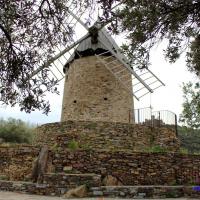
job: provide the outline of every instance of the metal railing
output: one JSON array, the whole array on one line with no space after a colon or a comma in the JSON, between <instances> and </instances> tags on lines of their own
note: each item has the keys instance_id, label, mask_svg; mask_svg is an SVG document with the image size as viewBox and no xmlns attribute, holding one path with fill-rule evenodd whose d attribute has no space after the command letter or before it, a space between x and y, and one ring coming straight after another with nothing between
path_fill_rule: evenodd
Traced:
<instances>
[{"instance_id":1,"label":"metal railing","mask_svg":"<svg viewBox=\"0 0 200 200\"><path fill-rule=\"evenodd\" d=\"M133 111L134 121L137 124L141 124L153 127L164 127L169 128L175 131L177 135L177 116L176 114L172 112L167 110L155 111L148 107L149 108L136 109Z\"/></svg>"}]
</instances>

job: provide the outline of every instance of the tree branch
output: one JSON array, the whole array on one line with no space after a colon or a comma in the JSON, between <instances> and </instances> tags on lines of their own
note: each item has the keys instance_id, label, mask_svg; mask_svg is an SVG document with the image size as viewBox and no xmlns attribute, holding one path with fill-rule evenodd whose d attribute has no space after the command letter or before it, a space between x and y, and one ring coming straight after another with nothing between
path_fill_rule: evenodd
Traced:
<instances>
[{"instance_id":1,"label":"tree branch","mask_svg":"<svg viewBox=\"0 0 200 200\"><path fill-rule=\"evenodd\" d=\"M13 45L12 44L12 40L10 35L7 30L6 30L2 24L0 24L0 28L3 32L7 39L10 45L9 46L11 49Z\"/></svg>"}]
</instances>

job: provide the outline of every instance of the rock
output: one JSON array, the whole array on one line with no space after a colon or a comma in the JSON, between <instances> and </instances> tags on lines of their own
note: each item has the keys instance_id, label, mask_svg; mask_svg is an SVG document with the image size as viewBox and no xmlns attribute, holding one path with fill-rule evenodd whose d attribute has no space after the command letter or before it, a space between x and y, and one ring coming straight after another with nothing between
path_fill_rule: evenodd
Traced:
<instances>
[{"instance_id":1,"label":"rock","mask_svg":"<svg viewBox=\"0 0 200 200\"><path fill-rule=\"evenodd\" d=\"M63 169L64 172L72 171L73 167L72 169L72 166L67 166L63 167Z\"/></svg>"},{"instance_id":2,"label":"rock","mask_svg":"<svg viewBox=\"0 0 200 200\"><path fill-rule=\"evenodd\" d=\"M62 196L65 198L75 198L73 197L80 198L87 197L88 191L87 187L85 186L87 185L80 185L82 186L78 186L77 188L69 190L69 191Z\"/></svg>"},{"instance_id":3,"label":"rock","mask_svg":"<svg viewBox=\"0 0 200 200\"><path fill-rule=\"evenodd\" d=\"M107 175L103 180L102 182L104 186L122 186L123 184L116 178L110 175Z\"/></svg>"},{"instance_id":4,"label":"rock","mask_svg":"<svg viewBox=\"0 0 200 200\"><path fill-rule=\"evenodd\" d=\"M93 195L96 196L103 196L103 192L101 191L93 191Z\"/></svg>"}]
</instances>

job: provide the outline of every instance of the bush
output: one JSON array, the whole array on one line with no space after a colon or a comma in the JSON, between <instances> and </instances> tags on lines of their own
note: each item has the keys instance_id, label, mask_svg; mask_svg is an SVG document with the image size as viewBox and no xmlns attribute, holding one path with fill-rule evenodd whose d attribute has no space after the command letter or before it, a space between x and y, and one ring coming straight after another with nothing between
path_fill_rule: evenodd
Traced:
<instances>
[{"instance_id":1,"label":"bush","mask_svg":"<svg viewBox=\"0 0 200 200\"><path fill-rule=\"evenodd\" d=\"M71 150L77 150L79 147L79 145L77 141L73 140L68 143L68 148Z\"/></svg>"},{"instance_id":2,"label":"bush","mask_svg":"<svg viewBox=\"0 0 200 200\"><path fill-rule=\"evenodd\" d=\"M0 119L0 138L2 138L4 142L13 143L31 143L34 135L35 126L29 124L22 121L22 120L10 118L8 120Z\"/></svg>"},{"instance_id":3,"label":"bush","mask_svg":"<svg viewBox=\"0 0 200 200\"><path fill-rule=\"evenodd\" d=\"M181 148L188 152L190 154L199 154L200 152L200 129L195 129L182 126L184 127L181 127L179 125L178 130L178 136L180 140L181 144Z\"/></svg>"},{"instance_id":4,"label":"bush","mask_svg":"<svg viewBox=\"0 0 200 200\"><path fill-rule=\"evenodd\" d=\"M167 149L158 145L154 146L153 146L145 149L146 152L157 153L162 153L167 152Z\"/></svg>"}]
</instances>

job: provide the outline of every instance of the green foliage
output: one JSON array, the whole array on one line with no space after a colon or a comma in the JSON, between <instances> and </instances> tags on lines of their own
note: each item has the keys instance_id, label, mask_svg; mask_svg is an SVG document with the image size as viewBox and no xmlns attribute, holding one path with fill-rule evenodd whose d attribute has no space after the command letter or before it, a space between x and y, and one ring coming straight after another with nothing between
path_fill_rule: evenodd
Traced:
<instances>
[{"instance_id":1,"label":"green foliage","mask_svg":"<svg viewBox=\"0 0 200 200\"><path fill-rule=\"evenodd\" d=\"M200 68L200 44L199 46L200 30L199 24L200 18L200 14L199 10L200 4L198 0L189 1L177 0L140 0L136 1L128 0L123 2L123 6L119 7L117 11L112 13L112 15L116 20L111 25L110 29L117 33L126 32L127 38L127 43L123 45L124 52L131 58L133 64L142 68L150 66L149 60L150 50L162 40L168 41L168 44L164 52L166 58L171 62L175 62L183 51L187 51L187 64L191 71L199 72Z\"/></svg>"},{"instance_id":2,"label":"green foliage","mask_svg":"<svg viewBox=\"0 0 200 200\"><path fill-rule=\"evenodd\" d=\"M200 131L199 129L195 129L186 127L182 126L184 127L178 127L178 136L180 140L181 144L181 152L183 153L196 154L200 154Z\"/></svg>"},{"instance_id":3,"label":"green foliage","mask_svg":"<svg viewBox=\"0 0 200 200\"><path fill-rule=\"evenodd\" d=\"M36 109L42 110L46 113L50 112L49 102L45 99L43 93L47 90L51 92L58 93L56 86L55 78L51 78L48 76L49 72L48 68L42 71L40 77L35 76L33 79L28 79L30 74L35 70L43 63L54 56L55 51L56 49L51 46L58 46L62 45L67 46L71 41L72 36L75 32L72 28L72 24L66 23L70 16L68 10L68 5L72 11L75 7L79 11L78 15L82 12L89 14L89 9L94 6L95 1L91 0L75 0L71 1L65 0L61 0L57 1L53 0L35 0L37 1L26 0L8 1L4 0L0 2L0 52L0 77L0 101L13 106L18 103L21 109L30 112Z\"/></svg>"},{"instance_id":4,"label":"green foliage","mask_svg":"<svg viewBox=\"0 0 200 200\"><path fill-rule=\"evenodd\" d=\"M13 119L14 118L10 118L7 120L0 119L0 138L1 138L5 141L3 142L14 143L31 143L34 135L34 126L31 125L26 123L21 120Z\"/></svg>"},{"instance_id":5,"label":"green foliage","mask_svg":"<svg viewBox=\"0 0 200 200\"><path fill-rule=\"evenodd\" d=\"M73 140L71 140L68 144L68 146L67 147L71 150L77 150L79 147L79 145L77 141Z\"/></svg>"},{"instance_id":6,"label":"green foliage","mask_svg":"<svg viewBox=\"0 0 200 200\"><path fill-rule=\"evenodd\" d=\"M153 146L145 149L146 152L159 153L167 152L167 149L158 145L154 146Z\"/></svg>"},{"instance_id":7,"label":"green foliage","mask_svg":"<svg viewBox=\"0 0 200 200\"><path fill-rule=\"evenodd\" d=\"M0 101L13 106L18 103L21 109L30 112L36 109L42 110L47 114L50 110L49 102L44 97L44 91L50 91L58 94L55 79L48 79L49 69L45 68L42 72L41 76L35 76L32 81L27 75L36 70L40 65L54 56L55 50L52 46L66 46L70 44L74 33L71 24L67 24L69 16L68 8L69 4L69 0L61 0L57 1L51 0L23 1L25 0L11 1L5 1L1 1L0 24L0 64L1 68L0 73L1 78L0 83ZM150 64L149 60L150 50L162 40L169 41L164 53L167 59L171 62L175 62L183 51L187 51L187 65L190 70L199 74L200 68L200 30L199 26L200 16L200 4L199 0L136 0L128 0L124 1L114 0L100 0L96 1L90 0L73 0L70 4L70 9L76 8L80 12L78 15L84 14L88 24L90 23L89 17L93 11L98 11L95 8L101 7L103 15L99 20L103 23L111 22L108 29L114 33L125 33L127 37L127 43L123 45L123 49L130 59L132 64L141 68L148 67ZM122 4L112 11L111 7L118 3ZM65 28L62 27L65 23Z\"/></svg>"},{"instance_id":8,"label":"green foliage","mask_svg":"<svg viewBox=\"0 0 200 200\"><path fill-rule=\"evenodd\" d=\"M9 179L6 175L0 174L0 180L9 180Z\"/></svg>"},{"instance_id":9,"label":"green foliage","mask_svg":"<svg viewBox=\"0 0 200 200\"><path fill-rule=\"evenodd\" d=\"M155 136L154 135L150 135L150 145L152 145L153 144L155 140Z\"/></svg>"},{"instance_id":10,"label":"green foliage","mask_svg":"<svg viewBox=\"0 0 200 200\"><path fill-rule=\"evenodd\" d=\"M181 147L179 151L181 154L188 154L188 149L186 149L182 147Z\"/></svg>"},{"instance_id":11,"label":"green foliage","mask_svg":"<svg viewBox=\"0 0 200 200\"><path fill-rule=\"evenodd\" d=\"M190 51L187 52L187 65L189 69L191 72L195 72L199 77L200 73L200 35L199 35L191 42L191 46Z\"/></svg>"},{"instance_id":12,"label":"green foliage","mask_svg":"<svg viewBox=\"0 0 200 200\"><path fill-rule=\"evenodd\" d=\"M188 126L194 128L200 128L200 85L199 83L193 84L190 82L186 84L183 84L183 96L184 98L183 109L182 113L180 117L180 121L184 123Z\"/></svg>"}]
</instances>

